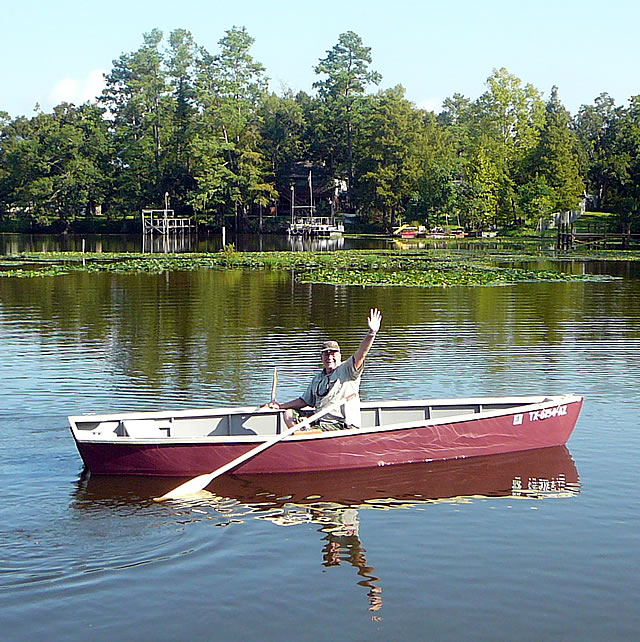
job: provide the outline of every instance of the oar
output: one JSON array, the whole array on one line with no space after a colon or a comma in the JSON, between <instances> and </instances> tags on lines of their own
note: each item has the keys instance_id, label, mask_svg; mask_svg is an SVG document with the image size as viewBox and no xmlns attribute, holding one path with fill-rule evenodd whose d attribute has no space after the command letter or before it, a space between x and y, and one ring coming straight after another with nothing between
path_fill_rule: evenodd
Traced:
<instances>
[{"instance_id":1,"label":"oar","mask_svg":"<svg viewBox=\"0 0 640 642\"><path fill-rule=\"evenodd\" d=\"M273 376L271 395L271 399L270 400L273 404L276 400L277 378L278 380L277 371L277 367L274 367Z\"/></svg>"},{"instance_id":2,"label":"oar","mask_svg":"<svg viewBox=\"0 0 640 642\"><path fill-rule=\"evenodd\" d=\"M303 427L308 425L314 421L336 409L354 396L353 394L345 398L338 400L299 422L290 428L272 438L266 441L212 472L198 476L184 483L160 497L154 499L154 501L163 501L171 499L179 499L189 495L197 493L202 490L216 478L257 455Z\"/></svg>"}]
</instances>

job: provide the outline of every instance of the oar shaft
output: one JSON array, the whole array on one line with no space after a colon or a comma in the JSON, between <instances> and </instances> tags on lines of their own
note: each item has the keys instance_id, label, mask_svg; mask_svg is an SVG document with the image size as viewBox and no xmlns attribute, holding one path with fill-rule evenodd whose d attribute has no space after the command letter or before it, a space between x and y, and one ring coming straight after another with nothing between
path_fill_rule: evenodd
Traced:
<instances>
[{"instance_id":1,"label":"oar shaft","mask_svg":"<svg viewBox=\"0 0 640 642\"><path fill-rule=\"evenodd\" d=\"M155 500L160 501L168 499L175 499L201 491L212 481L219 476L229 471L260 453L290 435L336 409L354 396L353 394L345 398L338 400L292 426L283 432L251 449L242 455L234 459L211 473L198 476L184 483L171 491Z\"/></svg>"},{"instance_id":2,"label":"oar shaft","mask_svg":"<svg viewBox=\"0 0 640 642\"><path fill-rule=\"evenodd\" d=\"M343 404L346 400L340 400L304 419L282 433L267 441L257 446L218 469L211 474L211 480L225 473L270 447L283 439L330 412Z\"/></svg>"},{"instance_id":3,"label":"oar shaft","mask_svg":"<svg viewBox=\"0 0 640 642\"><path fill-rule=\"evenodd\" d=\"M277 387L277 382L278 378L277 371L277 367L274 367L271 395L271 403L274 403L276 401Z\"/></svg>"}]
</instances>

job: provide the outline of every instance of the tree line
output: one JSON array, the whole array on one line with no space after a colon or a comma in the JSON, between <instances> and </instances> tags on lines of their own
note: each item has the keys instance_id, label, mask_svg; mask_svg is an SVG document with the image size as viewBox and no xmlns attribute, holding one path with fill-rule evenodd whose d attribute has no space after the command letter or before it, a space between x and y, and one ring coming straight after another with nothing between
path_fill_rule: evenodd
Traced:
<instances>
[{"instance_id":1,"label":"tree line","mask_svg":"<svg viewBox=\"0 0 640 642\"><path fill-rule=\"evenodd\" d=\"M552 87L546 102L541 92L503 69L494 70L486 82L486 91L474 101L458 93L446 99L439 114L420 109L407 99L402 86L376 91L382 77L372 67L371 51L354 31L343 33L315 67L314 93L270 92L265 68L249 53L254 40L243 27L226 31L213 54L197 44L188 30L176 29L166 38L157 28L143 36L141 47L114 60L100 99L77 106L63 102L47 114L37 108L34 116L13 118L0 111L0 221L32 229L68 229L77 221L117 220L148 207L164 207L166 194L175 212L214 226L231 214L241 224L260 208L289 214L284 205L289 197L295 167L305 163L319 178L321 191L337 194L339 210L358 214L362 222L387 228L405 221L425 221L429 225L451 222L471 228L531 224L556 212L575 209L586 196L595 208L616 213L625 226L640 218L640 95L631 97L627 107L617 106L605 92L572 117ZM318 203L319 213L330 204L324 199Z\"/></svg>"}]
</instances>

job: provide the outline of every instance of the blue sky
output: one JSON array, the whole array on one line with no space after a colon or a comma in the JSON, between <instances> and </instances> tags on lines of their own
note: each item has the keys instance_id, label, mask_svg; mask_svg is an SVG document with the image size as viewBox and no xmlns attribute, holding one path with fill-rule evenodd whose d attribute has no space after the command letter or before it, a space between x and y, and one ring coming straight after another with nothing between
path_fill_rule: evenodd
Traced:
<instances>
[{"instance_id":1,"label":"blue sky","mask_svg":"<svg viewBox=\"0 0 640 642\"><path fill-rule=\"evenodd\" d=\"M629 97L640 93L640 41L637 32L640 21L640 4L633 0L537 0L533 1L479 0L320 0L316 2L305 0L224 0L111 0L102 3L91 0L0 0L0 108L12 116L31 115L37 102L45 112L64 100L78 104L100 92L102 75L122 53L134 51L142 44L142 34L156 27L167 35L176 27L190 30L196 42L212 53L217 52L219 39L233 26L245 26L255 41L251 54L264 65L274 91L280 92L283 87L310 92L316 77L312 69L345 31L354 30L372 50L372 68L382 74L381 89L403 84L410 100L420 107L437 108L443 99L457 92L475 100L485 89L485 81L494 68L505 67L524 82L533 84L547 97L553 84L558 86L560 100L573 113L605 91L620 105L626 105Z\"/></svg>"}]
</instances>

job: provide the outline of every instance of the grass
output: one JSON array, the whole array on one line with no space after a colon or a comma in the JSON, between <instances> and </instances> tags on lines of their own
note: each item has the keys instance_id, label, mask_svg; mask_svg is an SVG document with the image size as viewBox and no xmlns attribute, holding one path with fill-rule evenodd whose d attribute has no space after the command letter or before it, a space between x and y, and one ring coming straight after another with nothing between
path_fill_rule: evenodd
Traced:
<instances>
[{"instance_id":1,"label":"grass","mask_svg":"<svg viewBox=\"0 0 640 642\"><path fill-rule=\"evenodd\" d=\"M605 225L609 231L613 231L616 227L618 223L618 218L617 214L602 212L595 212L587 211L575 221L575 226L576 232L586 232L591 226L591 229L597 228L602 229Z\"/></svg>"}]
</instances>

